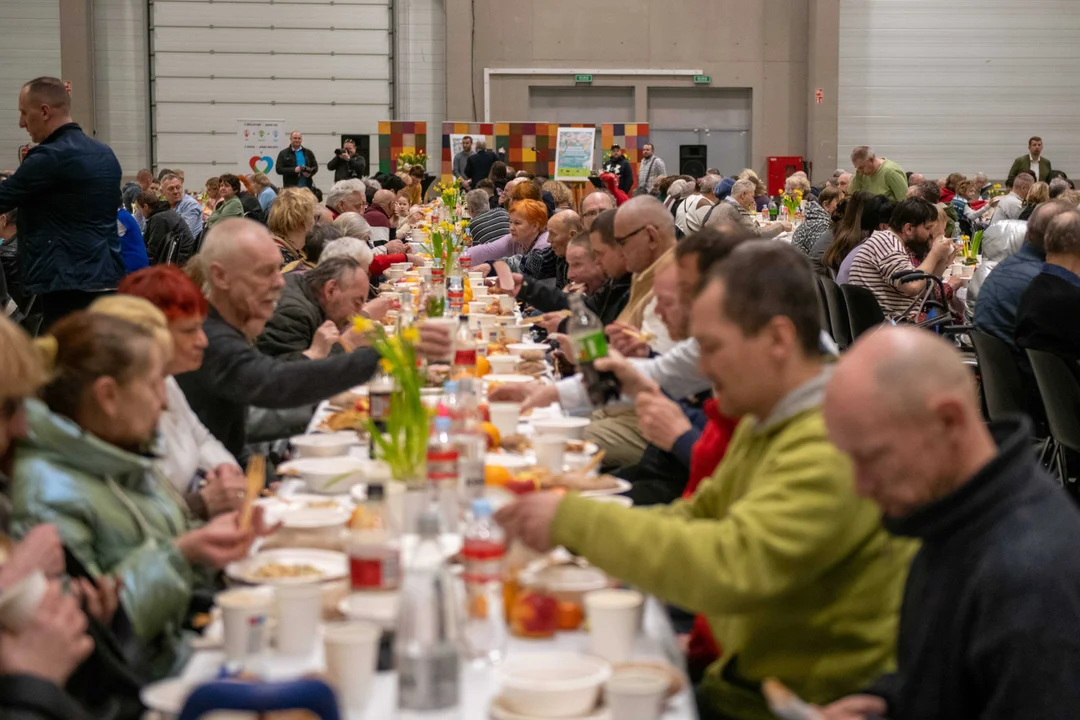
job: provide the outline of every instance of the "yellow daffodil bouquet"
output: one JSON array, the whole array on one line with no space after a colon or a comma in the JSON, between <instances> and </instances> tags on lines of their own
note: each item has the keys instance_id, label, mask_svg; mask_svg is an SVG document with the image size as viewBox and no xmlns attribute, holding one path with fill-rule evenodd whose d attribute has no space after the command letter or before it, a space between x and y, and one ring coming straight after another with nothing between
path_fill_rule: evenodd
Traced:
<instances>
[{"instance_id":1,"label":"yellow daffodil bouquet","mask_svg":"<svg viewBox=\"0 0 1080 720\"><path fill-rule=\"evenodd\" d=\"M397 157L397 164L398 172L406 172L414 166L426 167L427 163L427 157L425 151L421 150L414 153L400 153Z\"/></svg>"},{"instance_id":2,"label":"yellow daffodil bouquet","mask_svg":"<svg viewBox=\"0 0 1080 720\"><path fill-rule=\"evenodd\" d=\"M803 201L803 194L801 190L795 190L789 195L785 190L781 194L781 201L783 206L787 208L790 218L794 218L800 209Z\"/></svg>"},{"instance_id":3,"label":"yellow daffodil bouquet","mask_svg":"<svg viewBox=\"0 0 1080 720\"><path fill-rule=\"evenodd\" d=\"M994 183L991 188L988 194L990 198L1004 196L1009 192L1005 189L1001 183Z\"/></svg>"},{"instance_id":4,"label":"yellow daffodil bouquet","mask_svg":"<svg viewBox=\"0 0 1080 720\"><path fill-rule=\"evenodd\" d=\"M449 267L454 253L460 253L466 245L464 241L464 230L467 225L467 221L460 221L453 223L443 221L431 226L428 231L428 242L423 245L424 252L432 257L435 261L441 260L445 269Z\"/></svg>"},{"instance_id":5,"label":"yellow daffodil bouquet","mask_svg":"<svg viewBox=\"0 0 1080 720\"><path fill-rule=\"evenodd\" d=\"M976 265L978 261L978 255L980 251L983 234L983 230L978 230L971 239L965 235L961 236L963 243L963 262L967 265Z\"/></svg>"},{"instance_id":6,"label":"yellow daffodil bouquet","mask_svg":"<svg viewBox=\"0 0 1080 720\"><path fill-rule=\"evenodd\" d=\"M368 336L374 349L380 354L382 367L395 379L395 388L391 397L391 408L384 433L380 433L369 417L366 422L371 441L376 444L382 459L390 466L392 478L402 482L415 481L424 477L429 426L429 414L421 400L422 379L417 364L416 344L419 340L419 331L415 328L407 328L396 334L388 335L381 324L358 316L354 321L354 329Z\"/></svg>"}]
</instances>

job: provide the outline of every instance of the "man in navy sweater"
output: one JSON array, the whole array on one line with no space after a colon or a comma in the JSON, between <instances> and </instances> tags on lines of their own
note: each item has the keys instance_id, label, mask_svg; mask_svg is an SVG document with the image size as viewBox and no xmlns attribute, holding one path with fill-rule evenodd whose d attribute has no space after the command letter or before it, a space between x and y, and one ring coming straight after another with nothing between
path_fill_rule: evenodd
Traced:
<instances>
[{"instance_id":1,"label":"man in navy sweater","mask_svg":"<svg viewBox=\"0 0 1080 720\"><path fill-rule=\"evenodd\" d=\"M1046 262L1024 292L1017 310L1016 343L1019 348L1047 351L1073 359L1080 359L1080 323L1077 323L1076 309L1080 303L1080 214L1075 209L1056 216L1048 227L1045 240Z\"/></svg>"},{"instance_id":2,"label":"man in navy sweater","mask_svg":"<svg viewBox=\"0 0 1080 720\"><path fill-rule=\"evenodd\" d=\"M70 116L70 98L61 80L43 76L26 83L19 94L20 126L27 130L35 144L14 174L0 185L0 214L18 208L19 264L26 293L38 295L44 315L41 327L46 330L55 320L72 311L85 308L99 295L113 291L125 273L117 224L117 210L121 205L121 168L111 148L86 136Z\"/></svg>"},{"instance_id":3,"label":"man in navy sweater","mask_svg":"<svg viewBox=\"0 0 1080 720\"><path fill-rule=\"evenodd\" d=\"M921 539L921 546L910 567L900 615L897 671L880 679L863 694L840 699L823 710L829 720L887 717L891 720L963 720L1017 718L1060 720L1080 718L1080 548L1080 512L1063 489L1039 467L1032 452L1030 423L1026 418L985 426L972 379L956 348L937 336L915 328L888 328L864 336L839 362L827 388L824 411L830 439L853 460L856 491L881 506L885 528L893 535Z\"/></svg>"}]
</instances>

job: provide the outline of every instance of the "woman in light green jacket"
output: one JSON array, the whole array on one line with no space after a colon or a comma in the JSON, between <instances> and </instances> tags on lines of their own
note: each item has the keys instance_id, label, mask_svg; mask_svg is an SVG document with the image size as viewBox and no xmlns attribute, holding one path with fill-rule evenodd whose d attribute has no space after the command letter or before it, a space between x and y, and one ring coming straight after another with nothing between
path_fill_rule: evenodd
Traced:
<instances>
[{"instance_id":1,"label":"woman in light green jacket","mask_svg":"<svg viewBox=\"0 0 1080 720\"><path fill-rule=\"evenodd\" d=\"M219 569L247 554L254 534L238 530L236 513L226 514L199 528L186 513L185 504L168 481L155 472L151 449L159 417L165 404L164 376L170 340L125 320L93 312L77 312L58 321L41 348L51 361L52 378L39 401L27 402L30 435L17 449L11 492L17 533L25 533L38 524L55 524L66 547L101 588L112 587L102 579L111 577L120 580L119 605L135 632L138 657L130 660L151 679L166 676L186 660L187 649L181 629L188 613L193 587L200 584L200 567Z\"/></svg>"},{"instance_id":2,"label":"woman in light green jacket","mask_svg":"<svg viewBox=\"0 0 1080 720\"><path fill-rule=\"evenodd\" d=\"M222 220L231 217L244 217L244 210L239 195L241 188L241 183L238 177L232 174L226 174L219 177L220 199L206 223L205 226L208 231L213 225Z\"/></svg>"}]
</instances>

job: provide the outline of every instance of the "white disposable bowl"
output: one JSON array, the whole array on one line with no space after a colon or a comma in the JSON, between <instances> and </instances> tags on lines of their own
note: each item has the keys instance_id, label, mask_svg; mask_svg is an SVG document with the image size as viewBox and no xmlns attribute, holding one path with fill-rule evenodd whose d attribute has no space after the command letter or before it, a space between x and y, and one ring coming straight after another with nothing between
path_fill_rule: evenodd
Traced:
<instances>
[{"instance_id":1,"label":"white disposable bowl","mask_svg":"<svg viewBox=\"0 0 1080 720\"><path fill-rule=\"evenodd\" d=\"M468 312L470 316L485 314L489 304L487 301L471 301L468 305Z\"/></svg>"},{"instance_id":2,"label":"white disposable bowl","mask_svg":"<svg viewBox=\"0 0 1080 720\"><path fill-rule=\"evenodd\" d=\"M547 349L544 344L527 342L525 343L513 343L508 345L507 349L509 353L516 356L520 356L523 352L531 350L545 350Z\"/></svg>"},{"instance_id":3,"label":"white disposable bowl","mask_svg":"<svg viewBox=\"0 0 1080 720\"><path fill-rule=\"evenodd\" d=\"M324 457L303 458L283 464L280 468L298 471L311 492L326 494L344 493L354 484L365 480L365 469L370 463L360 458L346 456Z\"/></svg>"},{"instance_id":4,"label":"white disposable bowl","mask_svg":"<svg viewBox=\"0 0 1080 720\"><path fill-rule=\"evenodd\" d=\"M509 374L514 373L521 361L520 357L515 355L490 355L488 358L492 371L499 374Z\"/></svg>"},{"instance_id":5,"label":"white disposable bowl","mask_svg":"<svg viewBox=\"0 0 1080 720\"><path fill-rule=\"evenodd\" d=\"M359 444L359 439L355 432L335 432L329 433L301 435L292 437L290 441L293 447L305 458L313 458L334 457L347 455L351 447Z\"/></svg>"},{"instance_id":6,"label":"white disposable bowl","mask_svg":"<svg viewBox=\"0 0 1080 720\"><path fill-rule=\"evenodd\" d=\"M520 343L527 331L532 326L523 326L515 324L508 324L503 327L502 331L508 339L516 343Z\"/></svg>"},{"instance_id":7,"label":"white disposable bowl","mask_svg":"<svg viewBox=\"0 0 1080 720\"><path fill-rule=\"evenodd\" d=\"M537 434L543 436L557 436L569 440L574 439L582 441L585 437L585 430L591 422L589 418L566 417L557 417L559 418L535 419L531 423Z\"/></svg>"},{"instance_id":8,"label":"white disposable bowl","mask_svg":"<svg viewBox=\"0 0 1080 720\"><path fill-rule=\"evenodd\" d=\"M526 653L509 656L505 662L495 670L501 689L501 697L507 709L524 715L551 718L565 718L585 715L595 707L602 686L612 675L611 665L599 658L578 653L553 652L549 653Z\"/></svg>"}]
</instances>

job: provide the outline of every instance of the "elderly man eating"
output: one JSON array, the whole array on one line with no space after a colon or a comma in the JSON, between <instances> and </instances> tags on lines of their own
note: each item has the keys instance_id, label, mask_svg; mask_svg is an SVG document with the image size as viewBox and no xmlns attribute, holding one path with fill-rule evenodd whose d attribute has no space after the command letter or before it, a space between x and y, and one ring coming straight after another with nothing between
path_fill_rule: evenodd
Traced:
<instances>
[{"instance_id":1,"label":"elderly man eating","mask_svg":"<svg viewBox=\"0 0 1080 720\"><path fill-rule=\"evenodd\" d=\"M281 256L266 227L245 219L222 220L208 234L198 257L209 288L210 310L203 327L209 343L200 370L176 377L194 411L206 427L238 458L244 454L247 409L252 405L269 409L297 407L317 402L372 378L379 358L375 351L364 347L352 353L331 356L324 359L289 362L269 357L252 345L275 312L285 282L280 270ZM444 357L450 350L450 333L442 328L421 327L419 353Z\"/></svg>"},{"instance_id":2,"label":"elderly man eating","mask_svg":"<svg viewBox=\"0 0 1080 720\"><path fill-rule=\"evenodd\" d=\"M827 439L821 406L829 371L820 353L816 286L810 268L797 250L781 243L740 244L714 271L693 305L691 329L701 348L701 366L712 381L724 415L743 418L720 465L689 500L656 508L625 508L572 495L532 494L500 510L496 517L509 533L539 551L561 544L618 578L683 608L706 615L723 654L708 669L698 695L702 718L760 720L771 717L758 687L766 677L777 677L810 702L827 702L862 687L892 665L901 586L910 557L909 544L887 539L874 504L856 497L849 460Z\"/></svg>"}]
</instances>

